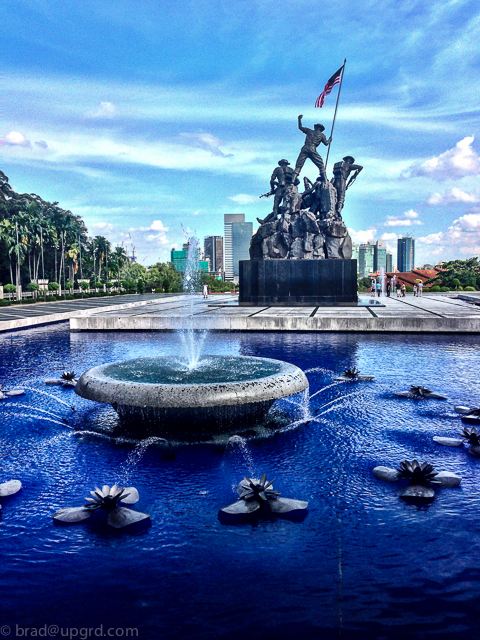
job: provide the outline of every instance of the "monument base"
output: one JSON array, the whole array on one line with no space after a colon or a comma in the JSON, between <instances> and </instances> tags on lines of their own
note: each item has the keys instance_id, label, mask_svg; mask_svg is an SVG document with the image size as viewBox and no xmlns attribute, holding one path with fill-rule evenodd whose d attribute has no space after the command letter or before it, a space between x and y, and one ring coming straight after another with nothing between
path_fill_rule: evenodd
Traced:
<instances>
[{"instance_id":1,"label":"monument base","mask_svg":"<svg viewBox=\"0 0 480 640\"><path fill-rule=\"evenodd\" d=\"M271 260L251 260L239 262L239 306L246 306L345 306L357 306L357 260L330 259L316 260L273 259Z\"/></svg>"}]
</instances>

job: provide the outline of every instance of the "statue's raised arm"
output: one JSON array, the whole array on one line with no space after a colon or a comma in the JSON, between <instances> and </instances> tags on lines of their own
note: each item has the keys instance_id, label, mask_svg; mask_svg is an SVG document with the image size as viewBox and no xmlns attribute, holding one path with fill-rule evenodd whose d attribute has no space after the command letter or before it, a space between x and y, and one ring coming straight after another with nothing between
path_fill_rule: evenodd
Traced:
<instances>
[{"instance_id":1,"label":"statue's raised arm","mask_svg":"<svg viewBox=\"0 0 480 640\"><path fill-rule=\"evenodd\" d=\"M319 170L320 175L326 179L326 175L323 160L317 151L318 145L322 143L327 146L331 143L331 137L327 139L323 132L326 128L321 124L315 124L314 129L310 129L302 125L302 121L303 115L298 115L298 129L307 135L303 146L297 159L295 169L295 175L298 176L303 168L306 159L310 159Z\"/></svg>"}]
</instances>

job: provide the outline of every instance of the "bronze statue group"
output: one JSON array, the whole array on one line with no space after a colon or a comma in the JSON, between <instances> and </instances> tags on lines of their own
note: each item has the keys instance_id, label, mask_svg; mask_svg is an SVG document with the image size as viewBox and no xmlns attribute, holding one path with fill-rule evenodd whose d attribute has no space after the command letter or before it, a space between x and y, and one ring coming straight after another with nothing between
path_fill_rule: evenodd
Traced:
<instances>
[{"instance_id":1,"label":"bronze statue group","mask_svg":"<svg viewBox=\"0 0 480 640\"><path fill-rule=\"evenodd\" d=\"M324 133L325 127L321 124L315 124L313 130L302 125L302 114L298 118L298 127L306 136L293 170L286 159L281 159L272 174L270 181L270 192L259 197L274 196L272 212L263 220L256 218L261 226L252 239L250 254L251 259L272 259L276 258L305 259L350 259L352 254L352 243L342 219L341 212L344 205L346 192L356 179L363 167L356 164L353 156L345 156L341 161L334 164L332 180L328 181L324 162L316 148L321 144L330 145L331 137L327 139ZM314 184L304 176L304 192L299 194L298 187L300 183L299 176L307 159L310 159L320 172Z\"/></svg>"}]
</instances>

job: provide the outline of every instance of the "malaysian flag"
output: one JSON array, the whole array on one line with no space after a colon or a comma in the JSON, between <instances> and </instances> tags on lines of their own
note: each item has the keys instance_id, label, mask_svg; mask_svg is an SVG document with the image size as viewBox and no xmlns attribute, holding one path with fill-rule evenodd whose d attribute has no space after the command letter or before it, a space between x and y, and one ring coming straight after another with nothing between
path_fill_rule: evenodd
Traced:
<instances>
[{"instance_id":1,"label":"malaysian flag","mask_svg":"<svg viewBox=\"0 0 480 640\"><path fill-rule=\"evenodd\" d=\"M331 77L327 82L325 86L323 91L317 99L314 107L323 107L325 99L325 97L331 93L333 89L333 87L340 83L343 69L345 68L343 64Z\"/></svg>"}]
</instances>

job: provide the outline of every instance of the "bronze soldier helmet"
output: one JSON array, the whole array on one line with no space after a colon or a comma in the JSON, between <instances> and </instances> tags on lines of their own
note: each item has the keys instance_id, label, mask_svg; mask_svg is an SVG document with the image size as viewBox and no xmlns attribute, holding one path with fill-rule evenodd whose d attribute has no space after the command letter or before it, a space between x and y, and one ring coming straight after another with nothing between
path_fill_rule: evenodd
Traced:
<instances>
[{"instance_id":1,"label":"bronze soldier helmet","mask_svg":"<svg viewBox=\"0 0 480 640\"><path fill-rule=\"evenodd\" d=\"M282 159L278 162L278 166L279 165L281 166L283 164L288 165L290 164L286 159Z\"/></svg>"},{"instance_id":2,"label":"bronze soldier helmet","mask_svg":"<svg viewBox=\"0 0 480 640\"><path fill-rule=\"evenodd\" d=\"M343 159L343 160L352 164L356 161L355 160L352 156L345 156Z\"/></svg>"},{"instance_id":3,"label":"bronze soldier helmet","mask_svg":"<svg viewBox=\"0 0 480 640\"><path fill-rule=\"evenodd\" d=\"M322 133L325 129L324 125L320 124L316 123L318 124L314 124L314 129L317 129L321 131Z\"/></svg>"}]
</instances>

